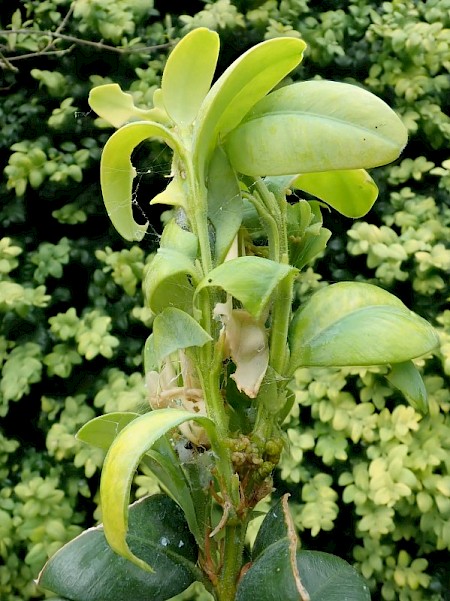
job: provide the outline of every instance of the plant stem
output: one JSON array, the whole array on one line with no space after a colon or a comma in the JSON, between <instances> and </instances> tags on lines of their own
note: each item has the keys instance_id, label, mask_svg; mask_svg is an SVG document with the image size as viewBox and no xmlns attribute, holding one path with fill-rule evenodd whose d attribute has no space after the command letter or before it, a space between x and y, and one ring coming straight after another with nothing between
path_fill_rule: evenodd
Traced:
<instances>
[{"instance_id":1,"label":"plant stem","mask_svg":"<svg viewBox=\"0 0 450 601\"><path fill-rule=\"evenodd\" d=\"M248 520L244 518L241 523L237 525L230 525L226 526L224 534L223 566L221 571L217 588L217 593L218 601L234 601L237 587L239 574L242 566L242 562L245 540L245 536Z\"/></svg>"},{"instance_id":2,"label":"plant stem","mask_svg":"<svg viewBox=\"0 0 450 601\"><path fill-rule=\"evenodd\" d=\"M270 354L269 363L278 376L285 376L287 353L287 340L290 321L293 296L293 285L296 275L295 271L284 278L277 287L272 313L272 318L270 340ZM286 255L283 258L282 263L288 263Z\"/></svg>"},{"instance_id":3,"label":"plant stem","mask_svg":"<svg viewBox=\"0 0 450 601\"><path fill-rule=\"evenodd\" d=\"M263 444L271 437L274 426L274 416L277 412L279 408L277 403L279 393L277 383L277 382L273 380L271 381L267 381L262 384L258 398L257 412L253 434L253 438Z\"/></svg>"},{"instance_id":4,"label":"plant stem","mask_svg":"<svg viewBox=\"0 0 450 601\"><path fill-rule=\"evenodd\" d=\"M287 342L293 299L293 286L296 275L294 271L283 279L277 287L271 312L270 347L269 363L272 373L269 372L258 396L257 414L254 431L254 436L263 442L272 434L275 416L281 408L279 404L280 395L287 382L285 378L288 356L288 346ZM269 255L272 260L284 264L289 264L289 250L287 232L287 204L284 194L271 192L262 180L257 180L256 185L257 191L270 215L273 224L271 224L272 233L269 239ZM277 229L273 232L274 224Z\"/></svg>"},{"instance_id":5,"label":"plant stem","mask_svg":"<svg viewBox=\"0 0 450 601\"><path fill-rule=\"evenodd\" d=\"M233 468L230 450L224 442L229 437L228 418L220 388L220 381L222 362L214 341L214 327L212 316L213 298L211 291L205 287L198 295L199 321L204 329L213 339L198 349L197 358L198 375L200 379L208 415L216 425L217 438L211 442L213 450L217 457L217 473L224 496L232 500L237 504L238 500L233 492ZM184 161L190 194L190 207L189 216L192 228L199 241L200 260L203 276L207 275L213 268L208 228L207 199L207 191L203 183L196 177L194 165L188 152L185 153Z\"/></svg>"}]
</instances>

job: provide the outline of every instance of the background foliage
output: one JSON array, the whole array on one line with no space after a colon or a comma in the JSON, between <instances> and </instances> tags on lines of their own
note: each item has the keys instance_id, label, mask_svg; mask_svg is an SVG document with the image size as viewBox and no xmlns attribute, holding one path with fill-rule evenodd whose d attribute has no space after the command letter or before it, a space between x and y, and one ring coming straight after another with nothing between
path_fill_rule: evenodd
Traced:
<instances>
[{"instance_id":1,"label":"background foliage","mask_svg":"<svg viewBox=\"0 0 450 601\"><path fill-rule=\"evenodd\" d=\"M0 160L4 178L0 185L2 236L0 243L0 363L2 367L0 386L0 598L9 601L45 598L32 583L47 556L98 518L97 487L102 454L75 441L75 431L96 413L146 408L145 389L141 371L141 349L152 323L139 290L145 266L157 242L161 216L145 203L149 189L159 189L169 169L168 159L157 145L139 150L135 216L149 215L154 228L139 247L122 241L109 224L99 193L98 164L102 147L111 131L89 111L86 99L91 86L115 80L132 93L138 106L149 107L170 46L194 27L205 26L218 30L222 39L222 68L254 43L283 34L303 37L309 46L304 63L293 75L294 79L321 77L360 84L385 99L402 117L410 132L410 143L398 163L372 172L382 193L367 219L353 222L328 215L333 236L326 254L304 273L297 286L299 302L326 283L354 278L373 282L393 292L437 327L441 342L440 351L421 362L429 395L430 412L423 416L412 408L385 382L381 369L299 369L294 386L297 402L286 426L287 448L276 476L277 494L290 491L293 513L305 548L329 550L353 562L370 582L374 600L443 601L450 600L450 321L448 277L450 270L450 174L449 139L450 0L337 1L279 0L189 2L189 14L178 14L172 1L131 0L25 0L1 10L0 25L1 101ZM134 478L137 497L158 489L148 472ZM204 594L195 587L183 597L201 599Z\"/></svg>"}]
</instances>

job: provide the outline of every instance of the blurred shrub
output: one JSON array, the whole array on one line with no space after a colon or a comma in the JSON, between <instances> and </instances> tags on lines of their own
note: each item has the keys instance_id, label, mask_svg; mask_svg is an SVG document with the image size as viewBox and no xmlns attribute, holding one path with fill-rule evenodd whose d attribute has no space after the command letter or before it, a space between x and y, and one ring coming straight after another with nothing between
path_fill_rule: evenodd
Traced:
<instances>
[{"instance_id":1,"label":"blurred shrub","mask_svg":"<svg viewBox=\"0 0 450 601\"><path fill-rule=\"evenodd\" d=\"M76 429L98 412L146 409L145 388L141 372L141 350L152 323L139 290L145 266L155 246L160 215L146 204L149 189L158 188L170 168L163 150L156 145L138 150L135 198L136 219L150 218L153 228L140 246L124 243L109 225L99 194L98 161L109 130L90 112L86 100L91 86L115 80L132 93L138 106L149 107L171 43L196 26L219 29L222 39L222 68L249 46L268 38L287 35L305 38L309 46L304 63L293 75L294 80L320 77L356 83L384 98L401 115L410 132L410 142L398 163L372 172L380 188L380 198L368 218L353 223L329 214L333 235L327 253L303 274L297 285L299 302L330 281L359 278L388 288L437 326L441 341L440 351L420 362L429 394L429 413L423 416L408 406L383 377L382 368L344 370L300 369L293 384L297 400L286 426L286 451L276 475L277 494L290 491L294 518L305 547L327 549L351 560L370 582L374 601L448 601L450 594L450 312L448 308L450 260L450 123L449 112L450 0L335 1L285 0L216 0L191 2L181 15L172 1L24 0L2 10L0 42L2 74L0 113L0 160L4 177L0 186L3 233L0 242L0 417L0 599L8 601L45 597L34 588L33 580L48 555L100 516L97 507L97 486L102 454L75 441ZM135 477L136 496L155 491L156 483L145 470ZM196 585L181 598L202 600L207 597Z\"/></svg>"}]
</instances>

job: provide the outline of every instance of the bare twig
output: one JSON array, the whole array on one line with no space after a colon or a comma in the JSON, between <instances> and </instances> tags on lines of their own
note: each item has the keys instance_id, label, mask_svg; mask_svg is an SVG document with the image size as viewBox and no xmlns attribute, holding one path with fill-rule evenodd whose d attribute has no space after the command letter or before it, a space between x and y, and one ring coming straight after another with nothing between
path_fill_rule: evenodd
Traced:
<instances>
[{"instance_id":1,"label":"bare twig","mask_svg":"<svg viewBox=\"0 0 450 601\"><path fill-rule=\"evenodd\" d=\"M8 58L4 56L4 55L0 50L0 67L6 66L5 67L8 69L12 71L17 72L18 70L18 68L11 64L10 60L8 60Z\"/></svg>"},{"instance_id":2,"label":"bare twig","mask_svg":"<svg viewBox=\"0 0 450 601\"><path fill-rule=\"evenodd\" d=\"M121 54L134 53L144 53L167 48L171 46L173 42L151 46L143 47L135 46L126 48L107 45L102 42L96 42L89 40L81 39L74 36L63 34L57 31L43 31L31 29L14 29L12 30L0 30L0 36L4 36L21 34L28 35L46 36L67 41L76 44L91 46L99 50L102 50L114 52ZM21 58L20 56L8 57L9 62L12 62ZM33 54L34 56L42 54L42 51Z\"/></svg>"},{"instance_id":3,"label":"bare twig","mask_svg":"<svg viewBox=\"0 0 450 601\"><path fill-rule=\"evenodd\" d=\"M55 31L55 34L60 34L68 22L69 19L73 12L75 5L76 4L72 3L68 11L62 21L59 25ZM42 53L48 53L49 50L54 47L57 41L57 37L54 37L52 41L48 43L46 47L43 49Z\"/></svg>"},{"instance_id":4,"label":"bare twig","mask_svg":"<svg viewBox=\"0 0 450 601\"><path fill-rule=\"evenodd\" d=\"M7 60L0 52L0 67L2 59L5 62L6 66L12 70L17 71L17 67L11 64L11 61L17 61L21 60L35 57L40 56L47 56L52 55L61 56L70 52L75 46L73 43L71 46L65 49L52 50L44 51L44 50L11 57Z\"/></svg>"}]
</instances>

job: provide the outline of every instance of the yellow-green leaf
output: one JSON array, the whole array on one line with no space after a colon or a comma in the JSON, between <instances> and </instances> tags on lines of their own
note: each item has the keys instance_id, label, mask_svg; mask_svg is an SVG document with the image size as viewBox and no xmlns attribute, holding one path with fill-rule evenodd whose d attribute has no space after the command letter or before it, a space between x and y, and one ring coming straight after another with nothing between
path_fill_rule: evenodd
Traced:
<instances>
[{"instance_id":1,"label":"yellow-green leaf","mask_svg":"<svg viewBox=\"0 0 450 601\"><path fill-rule=\"evenodd\" d=\"M193 122L199 110L201 104L208 92L212 82L218 57L220 41L217 33L205 28L197 28L186 35L175 47L168 59L163 73L161 85L163 103L168 114L178 125L186 126Z\"/></svg>"},{"instance_id":2,"label":"yellow-green leaf","mask_svg":"<svg viewBox=\"0 0 450 601\"><path fill-rule=\"evenodd\" d=\"M200 282L196 290L196 294L205 287L219 287L240 301L253 317L259 318L276 287L285 277L297 271L292 266L275 262L261 257L251 256L245 256L227 261L214 269Z\"/></svg>"},{"instance_id":3,"label":"yellow-green leaf","mask_svg":"<svg viewBox=\"0 0 450 601\"><path fill-rule=\"evenodd\" d=\"M185 312L175 307L166 307L160 314L156 316L153 324L154 346L154 352L157 361L161 361L170 354L180 349L188 348L194 346L202 346L212 339L210 335L203 329L195 319Z\"/></svg>"},{"instance_id":4,"label":"yellow-green leaf","mask_svg":"<svg viewBox=\"0 0 450 601\"><path fill-rule=\"evenodd\" d=\"M405 362L392 365L390 372L386 376L387 380L402 393L412 406L419 411L424 413L428 410L427 394L424 382L420 373L412 361Z\"/></svg>"},{"instance_id":5,"label":"yellow-green leaf","mask_svg":"<svg viewBox=\"0 0 450 601\"><path fill-rule=\"evenodd\" d=\"M291 353L291 371L301 366L356 366L401 363L430 352L438 345L437 333L428 322L408 309L401 300L386 291L371 284L351 282L341 282L322 289L315 293L295 314L290 327L289 338Z\"/></svg>"},{"instance_id":6,"label":"yellow-green leaf","mask_svg":"<svg viewBox=\"0 0 450 601\"><path fill-rule=\"evenodd\" d=\"M134 220L132 208L132 185L136 172L131 162L131 155L134 149L143 141L150 138L162 140L174 149L177 145L176 140L168 130L158 123L152 122L139 121L125 125L110 137L104 148L101 160L101 184L104 202L109 216L114 226L123 237L130 241L142 239L147 231L148 223L141 225Z\"/></svg>"},{"instance_id":7,"label":"yellow-green leaf","mask_svg":"<svg viewBox=\"0 0 450 601\"><path fill-rule=\"evenodd\" d=\"M194 144L197 163L202 171L215 145L219 136L224 136L239 124L248 111L290 72L301 62L306 43L296 38L283 37L268 40L254 46L232 63L215 83L204 100L198 115Z\"/></svg>"},{"instance_id":8,"label":"yellow-green leaf","mask_svg":"<svg viewBox=\"0 0 450 601\"><path fill-rule=\"evenodd\" d=\"M101 477L100 490L104 532L109 545L119 554L147 571L151 571L152 567L132 553L126 540L128 525L128 507L131 485L134 474L142 457L154 444L157 440L167 432L188 421L195 421L205 428L211 441L215 438L215 425L209 418L178 409L161 409L142 415L134 420L120 432L111 445L105 459Z\"/></svg>"},{"instance_id":9,"label":"yellow-green leaf","mask_svg":"<svg viewBox=\"0 0 450 601\"><path fill-rule=\"evenodd\" d=\"M223 143L233 166L237 171L247 175L280 175L376 167L391 162L399 156L407 141L407 131L401 120L385 102L371 93L359 87L344 83L322 80L315 80L293 84L276 90L258 102L239 125L232 131Z\"/></svg>"},{"instance_id":10,"label":"yellow-green leaf","mask_svg":"<svg viewBox=\"0 0 450 601\"><path fill-rule=\"evenodd\" d=\"M292 182L292 188L297 188L315 196L328 204L344 216L352 218L359 218L365 215L372 207L378 195L378 189L374 181L364 169L340 170L324 172L317 172L301 174Z\"/></svg>"},{"instance_id":11,"label":"yellow-green leaf","mask_svg":"<svg viewBox=\"0 0 450 601\"><path fill-rule=\"evenodd\" d=\"M98 115L115 127L118 128L130 121L143 120L163 122L167 121L167 117L159 108L145 109L137 108L134 104L132 94L123 92L118 84L112 83L95 87L90 92L88 100L90 106Z\"/></svg>"}]
</instances>

